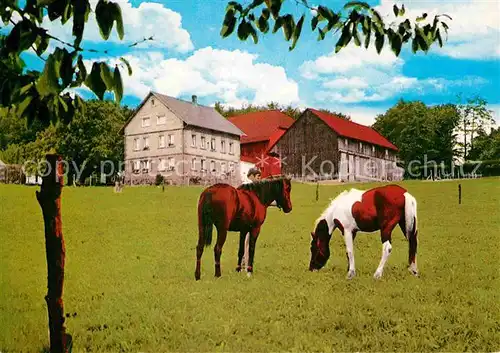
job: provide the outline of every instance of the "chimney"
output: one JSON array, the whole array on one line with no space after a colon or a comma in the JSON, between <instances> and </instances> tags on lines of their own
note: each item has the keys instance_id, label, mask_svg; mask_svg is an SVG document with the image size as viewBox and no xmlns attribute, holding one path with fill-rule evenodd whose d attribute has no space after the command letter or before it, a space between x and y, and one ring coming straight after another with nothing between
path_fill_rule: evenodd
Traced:
<instances>
[{"instance_id":1,"label":"chimney","mask_svg":"<svg viewBox=\"0 0 500 353\"><path fill-rule=\"evenodd\" d=\"M192 101L193 105L197 105L197 96L196 95L192 95Z\"/></svg>"}]
</instances>

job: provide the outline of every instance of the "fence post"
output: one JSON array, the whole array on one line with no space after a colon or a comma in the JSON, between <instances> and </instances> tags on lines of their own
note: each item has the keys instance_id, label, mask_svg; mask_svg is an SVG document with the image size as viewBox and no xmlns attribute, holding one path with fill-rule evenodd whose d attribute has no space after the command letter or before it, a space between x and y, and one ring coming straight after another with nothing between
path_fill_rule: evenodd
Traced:
<instances>
[{"instance_id":1,"label":"fence post","mask_svg":"<svg viewBox=\"0 0 500 353\"><path fill-rule=\"evenodd\" d=\"M319 182L317 182L316 193L316 201L320 200L319 199Z\"/></svg>"},{"instance_id":2,"label":"fence post","mask_svg":"<svg viewBox=\"0 0 500 353\"><path fill-rule=\"evenodd\" d=\"M458 187L458 201L460 205L461 203L462 191L461 184L459 184Z\"/></svg>"}]
</instances>

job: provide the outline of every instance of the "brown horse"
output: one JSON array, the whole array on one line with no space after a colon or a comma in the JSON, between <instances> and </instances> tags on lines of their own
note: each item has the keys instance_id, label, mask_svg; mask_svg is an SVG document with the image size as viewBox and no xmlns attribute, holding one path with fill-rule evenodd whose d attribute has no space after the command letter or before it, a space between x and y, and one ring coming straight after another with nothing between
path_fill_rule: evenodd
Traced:
<instances>
[{"instance_id":1,"label":"brown horse","mask_svg":"<svg viewBox=\"0 0 500 353\"><path fill-rule=\"evenodd\" d=\"M291 182L289 178L279 177L281 178L266 179L248 184L244 184L236 188L227 184L215 184L205 189L200 196L198 204L198 218L199 236L196 254L197 256L195 279L199 280L201 276L201 258L205 247L211 245L213 226L217 227L217 242L214 248L215 268L215 277L221 277L220 261L222 250L228 231L240 232L240 243L238 255L238 264L237 271L241 271L241 262L244 251L245 235L250 232L249 257L247 261L247 271L249 275L253 272L253 263L255 251L255 246L261 227L265 220L268 206L275 201L278 207L286 213L292 212L292 205L290 197L291 189Z\"/></svg>"}]
</instances>

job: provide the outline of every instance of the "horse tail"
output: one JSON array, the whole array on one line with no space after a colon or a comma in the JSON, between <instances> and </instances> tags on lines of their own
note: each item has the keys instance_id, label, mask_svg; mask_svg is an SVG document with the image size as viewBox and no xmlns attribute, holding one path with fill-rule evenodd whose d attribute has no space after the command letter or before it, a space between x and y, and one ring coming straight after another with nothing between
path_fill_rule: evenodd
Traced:
<instances>
[{"instance_id":1,"label":"horse tail","mask_svg":"<svg viewBox=\"0 0 500 353\"><path fill-rule=\"evenodd\" d=\"M404 196L405 196L405 223L406 227L405 232L406 237L409 238L415 235L417 231L417 202L415 198L410 194L407 191Z\"/></svg>"},{"instance_id":2,"label":"horse tail","mask_svg":"<svg viewBox=\"0 0 500 353\"><path fill-rule=\"evenodd\" d=\"M200 214L199 218L200 224L199 223L200 236L203 236L205 248L211 245L212 239L213 223L211 202L212 204L212 195L209 191L208 193L204 194L200 204Z\"/></svg>"},{"instance_id":3,"label":"horse tail","mask_svg":"<svg viewBox=\"0 0 500 353\"><path fill-rule=\"evenodd\" d=\"M417 222L417 202L415 198L407 192L404 194L405 198L405 216L406 236L409 242L409 265L414 264L416 259L417 245L417 235L418 231Z\"/></svg>"}]
</instances>

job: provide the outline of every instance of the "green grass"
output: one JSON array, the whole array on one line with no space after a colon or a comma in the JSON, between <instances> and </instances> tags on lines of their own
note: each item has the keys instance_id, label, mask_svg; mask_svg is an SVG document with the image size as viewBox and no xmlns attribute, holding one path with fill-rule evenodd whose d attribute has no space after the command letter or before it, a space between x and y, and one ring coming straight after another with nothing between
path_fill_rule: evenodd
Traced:
<instances>
[{"instance_id":1,"label":"green grass","mask_svg":"<svg viewBox=\"0 0 500 353\"><path fill-rule=\"evenodd\" d=\"M324 351L500 351L500 345L500 178L462 181L463 195L462 206L457 201L457 182L408 182L402 184L417 198L419 217L418 265L422 276L415 279L406 269L408 247L398 227L393 234L393 249L382 280L376 282L372 277L380 259L381 249L379 233L359 233L355 243L357 277L350 282L345 279L347 265L343 241L336 230L331 243L332 256L324 269L317 273L308 272L310 233L312 224L332 197L348 186L321 186L319 203L315 201L315 186L294 184L292 192L293 212L287 215L271 208L257 243L254 278L235 272L238 238L237 233L230 233L222 254L222 278L214 279L213 248L207 248L203 256L201 281L194 281L196 232L196 204L201 188L166 188L165 192L153 187L126 188L122 194L114 194L111 188L63 188L63 226L67 255L64 299L65 311L71 315L65 322L74 339L74 352L197 352ZM44 298L46 291L46 264L42 216L34 194L37 187L0 186L0 352L42 352L48 346L47 313Z\"/></svg>"}]
</instances>

